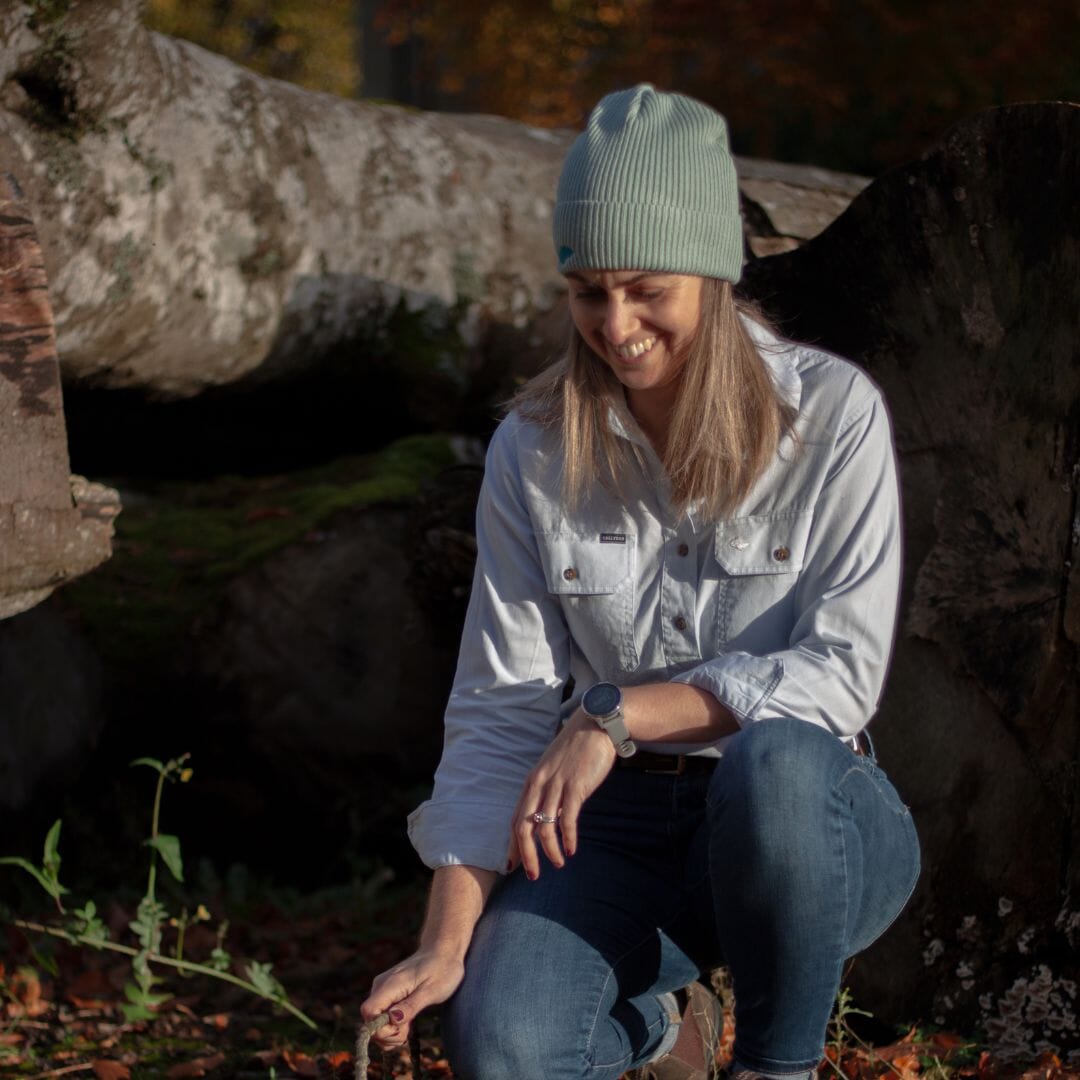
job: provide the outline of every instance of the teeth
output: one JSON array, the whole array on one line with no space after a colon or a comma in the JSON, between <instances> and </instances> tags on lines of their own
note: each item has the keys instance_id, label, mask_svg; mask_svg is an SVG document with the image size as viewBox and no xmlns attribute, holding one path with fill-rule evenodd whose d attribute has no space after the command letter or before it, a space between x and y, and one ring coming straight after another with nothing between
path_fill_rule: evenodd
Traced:
<instances>
[{"instance_id":1,"label":"teeth","mask_svg":"<svg viewBox=\"0 0 1080 1080\"><path fill-rule=\"evenodd\" d=\"M655 337L652 337L628 346L617 347L614 351L619 358L637 358L650 350L655 343Z\"/></svg>"}]
</instances>

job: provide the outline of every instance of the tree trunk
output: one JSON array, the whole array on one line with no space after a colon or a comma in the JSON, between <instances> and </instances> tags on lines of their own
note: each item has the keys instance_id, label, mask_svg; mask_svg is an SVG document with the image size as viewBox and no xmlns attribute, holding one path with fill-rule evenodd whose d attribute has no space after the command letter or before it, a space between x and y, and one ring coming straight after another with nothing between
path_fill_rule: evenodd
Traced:
<instances>
[{"instance_id":1,"label":"tree trunk","mask_svg":"<svg viewBox=\"0 0 1080 1080\"><path fill-rule=\"evenodd\" d=\"M56 586L95 567L111 553L112 518L119 508L116 492L70 475L53 324L41 255L30 216L17 185L10 176L0 175L0 447L0 619L19 613L44 599Z\"/></svg>"},{"instance_id":2,"label":"tree trunk","mask_svg":"<svg viewBox=\"0 0 1080 1080\"><path fill-rule=\"evenodd\" d=\"M894 1016L917 1015L969 1031L973 1021L986 1029L999 1053L1030 1055L1041 1039L1080 1060L1080 1043L1073 1022L1080 927L1080 799L1080 685L1076 662L1080 643L1080 390L1078 282L1080 278L1080 106L1044 103L991 110L957 126L923 159L878 178L826 232L797 251L752 264L743 287L767 303L791 337L818 342L862 363L882 385L892 412L900 456L906 543L905 586L900 635L882 710L872 729L885 764L912 805L924 846L924 874L912 909L866 960L856 962L854 979Z\"/></svg>"},{"instance_id":3,"label":"tree trunk","mask_svg":"<svg viewBox=\"0 0 1080 1080\"><path fill-rule=\"evenodd\" d=\"M537 130L497 117L439 115L330 97L260 77L192 44L150 32L141 25L139 0L77 0L67 5L13 4L0 18L0 160L16 174L38 219L51 287L65 378L184 397L211 386L278 377L304 367L343 341L363 341L379 310L403 298L411 308L463 305L470 327L488 319L523 327L533 314L551 309L562 290L551 250L550 216L557 171L573 133ZM833 216L851 199L848 179L791 168L783 181L757 177L752 197L764 206L773 190L790 209L793 191L824 188ZM764 223L765 234L813 235L831 215L816 209L812 226Z\"/></svg>"}]
</instances>

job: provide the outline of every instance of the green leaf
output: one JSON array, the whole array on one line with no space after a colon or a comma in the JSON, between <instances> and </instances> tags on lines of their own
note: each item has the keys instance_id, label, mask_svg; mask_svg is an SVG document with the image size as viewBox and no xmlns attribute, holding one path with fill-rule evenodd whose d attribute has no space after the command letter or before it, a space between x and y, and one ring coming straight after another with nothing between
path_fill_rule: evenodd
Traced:
<instances>
[{"instance_id":1,"label":"green leaf","mask_svg":"<svg viewBox=\"0 0 1080 1080\"><path fill-rule=\"evenodd\" d=\"M253 961L247 966L246 973L247 977L259 994L271 1000L279 1002L287 1000L287 995L282 985L271 974L272 964Z\"/></svg>"},{"instance_id":2,"label":"green leaf","mask_svg":"<svg viewBox=\"0 0 1080 1080\"><path fill-rule=\"evenodd\" d=\"M179 882L183 882L183 867L179 839L176 835L160 834L145 841L146 845L154 849L161 855L163 860L175 879Z\"/></svg>"},{"instance_id":3,"label":"green leaf","mask_svg":"<svg viewBox=\"0 0 1080 1080\"><path fill-rule=\"evenodd\" d=\"M44 869L55 881L57 877L61 859L58 852L58 843L62 823L61 819L57 819L50 828L45 839L42 864Z\"/></svg>"},{"instance_id":4,"label":"green leaf","mask_svg":"<svg viewBox=\"0 0 1080 1080\"><path fill-rule=\"evenodd\" d=\"M128 1003L121 1003L121 1009L127 1022L153 1019L157 1014L156 1010L161 1004L170 999L171 995L152 992L130 982L125 984L124 991L125 995L128 999Z\"/></svg>"},{"instance_id":5,"label":"green leaf","mask_svg":"<svg viewBox=\"0 0 1080 1080\"><path fill-rule=\"evenodd\" d=\"M97 914L96 905L93 900L88 900L83 908L74 910L72 924L74 932L88 944L96 948L102 947L109 938L108 928Z\"/></svg>"},{"instance_id":6,"label":"green leaf","mask_svg":"<svg viewBox=\"0 0 1080 1080\"><path fill-rule=\"evenodd\" d=\"M69 891L56 880L55 876L43 871L25 859L18 857L1 857L0 865L4 864L17 866L27 871L54 900Z\"/></svg>"},{"instance_id":7,"label":"green leaf","mask_svg":"<svg viewBox=\"0 0 1080 1080\"><path fill-rule=\"evenodd\" d=\"M160 760L148 757L141 757L130 762L130 767L141 766L146 766L154 769L160 773L164 772L165 766Z\"/></svg>"},{"instance_id":8,"label":"green leaf","mask_svg":"<svg viewBox=\"0 0 1080 1080\"><path fill-rule=\"evenodd\" d=\"M166 916L164 907L155 900L144 896L138 905L136 918L129 923L130 928L136 936L143 949L153 952L159 951L161 940L161 928Z\"/></svg>"}]
</instances>

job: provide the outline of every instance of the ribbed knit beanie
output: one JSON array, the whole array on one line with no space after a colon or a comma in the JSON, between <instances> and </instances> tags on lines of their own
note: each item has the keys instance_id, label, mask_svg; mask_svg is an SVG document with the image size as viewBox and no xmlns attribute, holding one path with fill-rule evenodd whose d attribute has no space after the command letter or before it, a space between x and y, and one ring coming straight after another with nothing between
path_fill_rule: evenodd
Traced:
<instances>
[{"instance_id":1,"label":"ribbed knit beanie","mask_svg":"<svg viewBox=\"0 0 1080 1080\"><path fill-rule=\"evenodd\" d=\"M699 275L739 281L743 261L743 241L736 176L723 117L706 105L684 95L657 91L647 83L603 97L591 113L585 129L569 150L559 181L553 217L553 234L560 273L583 269L646 270Z\"/></svg>"}]
</instances>

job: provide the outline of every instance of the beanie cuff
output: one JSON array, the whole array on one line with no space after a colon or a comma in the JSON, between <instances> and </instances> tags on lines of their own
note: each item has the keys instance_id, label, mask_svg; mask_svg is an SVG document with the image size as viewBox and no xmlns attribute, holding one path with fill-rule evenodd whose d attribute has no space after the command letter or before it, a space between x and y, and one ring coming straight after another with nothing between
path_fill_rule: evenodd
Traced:
<instances>
[{"instance_id":1,"label":"beanie cuff","mask_svg":"<svg viewBox=\"0 0 1080 1080\"><path fill-rule=\"evenodd\" d=\"M582 200L556 203L552 223L560 273L566 274L578 270L638 270L691 274L739 282L743 264L743 240L741 230L730 225L740 222L737 205L726 213L641 203Z\"/></svg>"}]
</instances>

